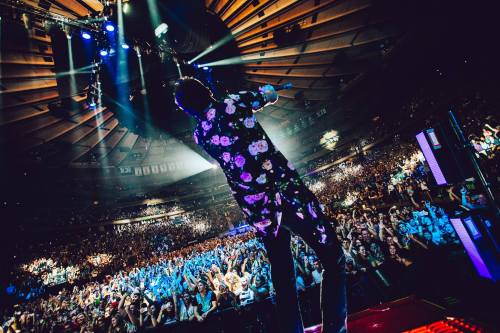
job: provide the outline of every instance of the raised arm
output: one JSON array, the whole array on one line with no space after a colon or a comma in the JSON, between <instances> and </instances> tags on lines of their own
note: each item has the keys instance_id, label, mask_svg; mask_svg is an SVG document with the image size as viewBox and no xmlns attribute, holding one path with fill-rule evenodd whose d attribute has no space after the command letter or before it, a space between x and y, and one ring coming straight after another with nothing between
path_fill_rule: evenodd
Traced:
<instances>
[{"instance_id":1,"label":"raised arm","mask_svg":"<svg viewBox=\"0 0 500 333\"><path fill-rule=\"evenodd\" d=\"M256 91L241 91L237 94L228 95L231 98L237 100L236 103L242 103L246 106L252 108L253 112L257 112L261 110L265 106L272 103L277 102L278 96L273 86L269 85L265 85L260 87L258 92Z\"/></svg>"},{"instance_id":2,"label":"raised arm","mask_svg":"<svg viewBox=\"0 0 500 333\"><path fill-rule=\"evenodd\" d=\"M151 318L151 320L153 327L157 327L158 326L158 322L156 316L155 318L154 314L151 309L151 306L148 306L148 312Z\"/></svg>"},{"instance_id":3,"label":"raised arm","mask_svg":"<svg viewBox=\"0 0 500 333\"><path fill-rule=\"evenodd\" d=\"M244 274L246 271L246 263L247 265L248 258L245 258L242 264L241 269L242 274Z\"/></svg>"},{"instance_id":4,"label":"raised arm","mask_svg":"<svg viewBox=\"0 0 500 333\"><path fill-rule=\"evenodd\" d=\"M419 245L423 248L427 250L428 249L427 245L426 245L420 241L412 235L410 235L409 238L413 241Z\"/></svg>"}]
</instances>

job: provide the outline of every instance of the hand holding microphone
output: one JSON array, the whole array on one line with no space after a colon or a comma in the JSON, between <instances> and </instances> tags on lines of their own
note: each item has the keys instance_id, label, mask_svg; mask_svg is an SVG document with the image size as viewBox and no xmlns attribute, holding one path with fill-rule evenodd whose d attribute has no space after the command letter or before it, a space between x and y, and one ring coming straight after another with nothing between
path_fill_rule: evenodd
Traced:
<instances>
[{"instance_id":1,"label":"hand holding microphone","mask_svg":"<svg viewBox=\"0 0 500 333\"><path fill-rule=\"evenodd\" d=\"M271 103L275 103L278 98L277 90L278 91L287 89L291 89L293 87L291 83L286 83L275 87L269 84L267 84L259 88L259 91L263 94L266 101L266 102Z\"/></svg>"}]
</instances>

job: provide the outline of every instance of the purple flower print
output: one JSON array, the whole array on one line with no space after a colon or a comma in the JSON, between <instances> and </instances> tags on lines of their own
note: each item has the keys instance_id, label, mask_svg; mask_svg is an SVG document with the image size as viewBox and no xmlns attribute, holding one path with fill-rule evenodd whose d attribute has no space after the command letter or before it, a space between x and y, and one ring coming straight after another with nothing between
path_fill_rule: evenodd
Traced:
<instances>
[{"instance_id":1,"label":"purple flower print","mask_svg":"<svg viewBox=\"0 0 500 333\"><path fill-rule=\"evenodd\" d=\"M237 183L237 185L241 188L245 189L246 190L250 189L250 187L246 185L240 184L242 183Z\"/></svg>"},{"instance_id":2,"label":"purple flower print","mask_svg":"<svg viewBox=\"0 0 500 333\"><path fill-rule=\"evenodd\" d=\"M318 217L315 211L313 205L312 207L312 203L308 203L307 207L310 215L315 219Z\"/></svg>"},{"instance_id":3,"label":"purple flower print","mask_svg":"<svg viewBox=\"0 0 500 333\"><path fill-rule=\"evenodd\" d=\"M225 136L221 136L220 139L220 144L223 146L227 146L231 145L231 141L230 141L229 137Z\"/></svg>"},{"instance_id":4,"label":"purple flower print","mask_svg":"<svg viewBox=\"0 0 500 333\"><path fill-rule=\"evenodd\" d=\"M248 149L249 153L253 156L256 156L258 153L258 149L256 144L255 143L251 143L248 147Z\"/></svg>"},{"instance_id":5,"label":"purple flower print","mask_svg":"<svg viewBox=\"0 0 500 333\"><path fill-rule=\"evenodd\" d=\"M265 230L267 227L271 225L271 221L270 219L267 219L263 220L253 224L254 227L261 233L265 235L267 234Z\"/></svg>"},{"instance_id":6,"label":"purple flower print","mask_svg":"<svg viewBox=\"0 0 500 333\"><path fill-rule=\"evenodd\" d=\"M244 200L248 203L250 204L254 204L256 202L260 200L265 196L265 192L261 192L261 193L249 195L244 196Z\"/></svg>"},{"instance_id":7,"label":"purple flower print","mask_svg":"<svg viewBox=\"0 0 500 333\"><path fill-rule=\"evenodd\" d=\"M240 168L244 166L246 161L245 162L245 158L241 155L237 155L234 160L235 161L235 165Z\"/></svg>"},{"instance_id":8,"label":"purple flower print","mask_svg":"<svg viewBox=\"0 0 500 333\"><path fill-rule=\"evenodd\" d=\"M247 195L243 197L245 198L244 199L248 204L253 205L255 202L254 198L253 200L253 195Z\"/></svg>"},{"instance_id":9,"label":"purple flower print","mask_svg":"<svg viewBox=\"0 0 500 333\"><path fill-rule=\"evenodd\" d=\"M218 135L213 135L215 136L212 136L211 140L212 144L217 145L221 144L220 143L220 140Z\"/></svg>"},{"instance_id":10,"label":"purple flower print","mask_svg":"<svg viewBox=\"0 0 500 333\"><path fill-rule=\"evenodd\" d=\"M267 179L266 180L266 176L265 174L261 174L257 179L256 177L256 181L258 184L262 184L266 183Z\"/></svg>"},{"instance_id":11,"label":"purple flower print","mask_svg":"<svg viewBox=\"0 0 500 333\"><path fill-rule=\"evenodd\" d=\"M253 117L248 117L244 119L243 123L246 128L253 128L255 125L255 118Z\"/></svg>"},{"instance_id":12,"label":"purple flower print","mask_svg":"<svg viewBox=\"0 0 500 333\"><path fill-rule=\"evenodd\" d=\"M235 102L231 99L225 99L224 102L226 103L226 107L225 112L230 115L235 113L236 109L235 105L233 103Z\"/></svg>"},{"instance_id":13,"label":"purple flower print","mask_svg":"<svg viewBox=\"0 0 500 333\"><path fill-rule=\"evenodd\" d=\"M247 172L243 172L240 176L241 179L245 182L251 182L253 178L251 174Z\"/></svg>"},{"instance_id":14,"label":"purple flower print","mask_svg":"<svg viewBox=\"0 0 500 333\"><path fill-rule=\"evenodd\" d=\"M268 144L266 140L258 140L256 144L257 151L261 153L266 152L268 149Z\"/></svg>"},{"instance_id":15,"label":"purple flower print","mask_svg":"<svg viewBox=\"0 0 500 333\"><path fill-rule=\"evenodd\" d=\"M223 152L222 157L223 161L227 163L230 161L231 157L230 153L228 152Z\"/></svg>"},{"instance_id":16,"label":"purple flower print","mask_svg":"<svg viewBox=\"0 0 500 333\"><path fill-rule=\"evenodd\" d=\"M211 121L212 120L215 118L216 113L216 109L212 108L213 109L209 109L206 114L207 120Z\"/></svg>"},{"instance_id":17,"label":"purple flower print","mask_svg":"<svg viewBox=\"0 0 500 333\"><path fill-rule=\"evenodd\" d=\"M207 121L202 121L201 124L204 131L209 131L212 127L212 126L211 122Z\"/></svg>"}]
</instances>

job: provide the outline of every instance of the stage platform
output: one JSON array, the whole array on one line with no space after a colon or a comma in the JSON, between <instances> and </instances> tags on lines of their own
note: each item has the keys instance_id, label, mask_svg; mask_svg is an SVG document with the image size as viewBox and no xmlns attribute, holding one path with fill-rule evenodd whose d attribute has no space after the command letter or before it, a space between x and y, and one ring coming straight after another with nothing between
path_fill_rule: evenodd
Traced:
<instances>
[{"instance_id":1,"label":"stage platform","mask_svg":"<svg viewBox=\"0 0 500 333\"><path fill-rule=\"evenodd\" d=\"M412 296L391 302L382 304L348 316L348 333L394 333L398 332L413 333L435 333L460 332L467 333L471 332L482 333L493 332L493 330L487 330L479 325L468 322L463 319L454 317L450 317L448 312L443 308L426 300L418 299ZM321 333L321 324L307 329L306 333Z\"/></svg>"}]
</instances>

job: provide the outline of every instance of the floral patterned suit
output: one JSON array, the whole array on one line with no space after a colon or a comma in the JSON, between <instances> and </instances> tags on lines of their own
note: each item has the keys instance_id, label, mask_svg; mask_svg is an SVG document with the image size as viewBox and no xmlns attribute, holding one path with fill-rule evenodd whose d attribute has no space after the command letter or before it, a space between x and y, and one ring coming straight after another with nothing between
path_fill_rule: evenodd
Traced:
<instances>
[{"instance_id":1,"label":"floral patterned suit","mask_svg":"<svg viewBox=\"0 0 500 333\"><path fill-rule=\"evenodd\" d=\"M233 194L238 203L246 215L248 222L255 226L263 240L271 265L272 282L276 292L278 321L284 333L303 333L303 327L296 292L295 269L290 247L290 231L295 233L314 249L324 268L321 287L321 304L324 333L346 333L347 308L345 282L345 261L342 250L331 225L323 213L317 200L302 182L293 165L277 150L256 119L253 113L266 105L262 93L242 91L236 94L230 94L224 101L214 102L205 110L194 132L194 140L219 163L225 174Z\"/></svg>"},{"instance_id":2,"label":"floral patterned suit","mask_svg":"<svg viewBox=\"0 0 500 333\"><path fill-rule=\"evenodd\" d=\"M206 119L199 122L194 134L195 141L217 161L223 169L234 196L250 223L254 225L262 235L267 235L270 230L277 236L282 220L283 206L283 200L287 201L293 208L297 217L303 220L306 218L317 222L316 230L319 242L326 242L326 236L323 224L324 219L317 218L322 213L318 202L314 196L304 185L294 167L275 147L252 113L265 105L264 97L259 93L242 91L237 94L230 94L223 102L213 103L205 113Z\"/></svg>"}]
</instances>

